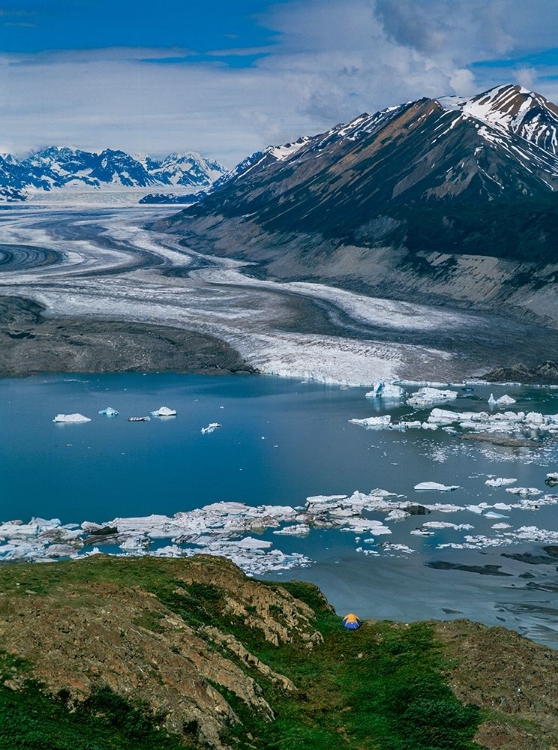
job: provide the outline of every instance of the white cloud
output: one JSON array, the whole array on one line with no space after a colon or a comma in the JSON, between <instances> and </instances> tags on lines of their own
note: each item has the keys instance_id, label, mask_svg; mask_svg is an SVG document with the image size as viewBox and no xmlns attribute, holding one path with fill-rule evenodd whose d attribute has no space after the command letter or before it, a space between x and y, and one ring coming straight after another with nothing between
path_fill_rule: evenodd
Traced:
<instances>
[{"instance_id":1,"label":"white cloud","mask_svg":"<svg viewBox=\"0 0 558 750\"><path fill-rule=\"evenodd\" d=\"M30 55L0 57L0 105L2 112L1 149L19 152L49 143L68 144L94 149L108 147L158 154L173 150L196 150L219 158L230 166L251 152L270 143L288 141L304 133L314 133L368 111L415 98L453 93L467 94L514 77L526 83L537 81L534 66L471 67L472 62L534 51L553 44L558 32L558 17L553 11L555 0L541 0L528 6L519 0L293 0L276 6L262 22L277 33L275 47L248 51L270 53L248 68L225 66L218 58L204 63L190 50L117 47L105 50L53 51ZM553 98L555 83L537 80L539 90Z\"/></svg>"}]
</instances>

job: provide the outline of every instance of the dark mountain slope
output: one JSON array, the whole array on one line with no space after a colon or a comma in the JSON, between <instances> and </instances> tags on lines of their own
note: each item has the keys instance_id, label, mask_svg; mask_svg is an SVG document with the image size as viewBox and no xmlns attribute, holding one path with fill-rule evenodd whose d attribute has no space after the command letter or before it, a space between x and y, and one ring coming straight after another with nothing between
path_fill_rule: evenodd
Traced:
<instances>
[{"instance_id":1,"label":"dark mountain slope","mask_svg":"<svg viewBox=\"0 0 558 750\"><path fill-rule=\"evenodd\" d=\"M263 151L244 161L226 182L218 183L204 199L158 225L168 230L184 234L189 244L207 251L228 254L266 264L258 271L279 277L320 280L400 298L412 294L425 301L446 302L477 306L506 305L513 311L553 324L558 323L558 302L552 292L558 270L558 159L557 155L558 108L539 95L514 86L502 86L470 99L444 98L437 100L424 99L361 117L320 135Z\"/></svg>"}]
</instances>

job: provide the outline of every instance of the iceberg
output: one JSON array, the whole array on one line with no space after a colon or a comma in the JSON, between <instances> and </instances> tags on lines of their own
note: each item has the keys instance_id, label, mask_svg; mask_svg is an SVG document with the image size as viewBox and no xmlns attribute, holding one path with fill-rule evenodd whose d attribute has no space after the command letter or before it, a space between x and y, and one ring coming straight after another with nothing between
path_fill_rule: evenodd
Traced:
<instances>
[{"instance_id":1,"label":"iceberg","mask_svg":"<svg viewBox=\"0 0 558 750\"><path fill-rule=\"evenodd\" d=\"M420 491L445 491L443 492L453 491L459 489L459 486L453 485L449 486L435 482L423 482L414 486L414 489Z\"/></svg>"},{"instance_id":2,"label":"iceberg","mask_svg":"<svg viewBox=\"0 0 558 750\"><path fill-rule=\"evenodd\" d=\"M105 409L99 411L98 413L105 416L110 417L114 417L118 416L119 412L110 406Z\"/></svg>"},{"instance_id":3,"label":"iceberg","mask_svg":"<svg viewBox=\"0 0 558 750\"><path fill-rule=\"evenodd\" d=\"M150 412L151 416L160 417L172 417L177 415L176 410L171 409L165 406L161 406L158 410Z\"/></svg>"},{"instance_id":4,"label":"iceberg","mask_svg":"<svg viewBox=\"0 0 558 750\"><path fill-rule=\"evenodd\" d=\"M506 394L497 399L496 400L491 392L488 402L490 406L508 406L516 403L516 400Z\"/></svg>"},{"instance_id":5,"label":"iceberg","mask_svg":"<svg viewBox=\"0 0 558 750\"><path fill-rule=\"evenodd\" d=\"M73 414L59 414L54 417L53 422L58 423L83 423L91 421L91 419L79 413L75 413Z\"/></svg>"},{"instance_id":6,"label":"iceberg","mask_svg":"<svg viewBox=\"0 0 558 750\"><path fill-rule=\"evenodd\" d=\"M545 481L545 484L552 487L558 485L558 472L554 472L552 473L547 473Z\"/></svg>"},{"instance_id":7,"label":"iceberg","mask_svg":"<svg viewBox=\"0 0 558 750\"><path fill-rule=\"evenodd\" d=\"M402 387L390 382L379 381L374 383L372 387L373 389L365 394L365 397L370 398L381 398L387 400L399 400L405 398L405 392Z\"/></svg>"},{"instance_id":8,"label":"iceberg","mask_svg":"<svg viewBox=\"0 0 558 750\"><path fill-rule=\"evenodd\" d=\"M518 480L515 478L495 478L491 479L485 480L485 484L492 487L497 487L509 485L514 483Z\"/></svg>"},{"instance_id":9,"label":"iceberg","mask_svg":"<svg viewBox=\"0 0 558 750\"><path fill-rule=\"evenodd\" d=\"M530 488L521 487L517 488L507 488L506 491L512 494L518 495L526 498L532 495L538 495L542 494L540 489L535 488Z\"/></svg>"},{"instance_id":10,"label":"iceberg","mask_svg":"<svg viewBox=\"0 0 558 750\"><path fill-rule=\"evenodd\" d=\"M204 427L200 430L201 434L210 434L216 430L222 427L222 425L218 423L214 422L215 423L210 423L208 426Z\"/></svg>"},{"instance_id":11,"label":"iceberg","mask_svg":"<svg viewBox=\"0 0 558 750\"><path fill-rule=\"evenodd\" d=\"M391 415L387 415L383 416L375 416L362 419L350 419L348 423L356 424L364 427L368 429L377 429L390 426L391 422Z\"/></svg>"},{"instance_id":12,"label":"iceberg","mask_svg":"<svg viewBox=\"0 0 558 750\"><path fill-rule=\"evenodd\" d=\"M428 387L423 387L409 397L407 399L407 404L414 407L419 408L427 407L436 403L441 403L450 402L456 400L458 395L456 391L444 390Z\"/></svg>"}]
</instances>

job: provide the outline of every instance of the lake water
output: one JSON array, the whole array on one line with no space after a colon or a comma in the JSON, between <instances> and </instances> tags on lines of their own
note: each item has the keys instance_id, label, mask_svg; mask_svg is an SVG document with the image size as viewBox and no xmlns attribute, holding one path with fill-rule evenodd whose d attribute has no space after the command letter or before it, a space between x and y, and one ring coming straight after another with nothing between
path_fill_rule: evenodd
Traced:
<instances>
[{"instance_id":1,"label":"lake water","mask_svg":"<svg viewBox=\"0 0 558 750\"><path fill-rule=\"evenodd\" d=\"M539 449L502 447L460 439L441 430L371 431L348 423L348 419L390 413L395 419L414 412L410 407L372 401L364 396L367 389L346 389L269 377L206 377L165 374L112 374L108 375L52 376L0 380L0 521L58 517L63 523L106 522L118 517L176 514L217 502L302 506L307 496L341 494L383 488L418 503L449 502L460 506L517 502L505 489L485 485L488 475L518 479L514 486L535 488L551 493L544 483L546 472L558 471L558 446L549 440ZM495 537L495 519L468 510L452 514L436 513L388 524L392 534L378 538L367 556L354 533L315 529L306 538L274 535L270 528L261 536L286 553L297 552L309 558L313 565L273 574L316 581L339 611L354 610L364 617L386 617L399 620L465 616L491 624L504 624L548 644L558 643L556 564L534 564L505 557L501 553L540 552L541 544L523 542L506 547L480 546L475 549L440 548L441 544L462 542L466 533ZM448 408L461 411L486 411L488 394L508 393L518 400L512 409L558 414L558 391L517 386L502 388L477 386L469 397L464 394ZM511 531L530 525L551 534L558 531L558 509L550 504L534 511L516 510L502 512ZM426 520L473 525L474 531L442 529L424 538L409 533ZM178 410L177 418L139 423L128 423L127 416L146 414L163 405ZM417 492L412 487L427 480L460 487L452 493ZM79 412L93 419L87 424L53 424L53 417L58 413ZM97 412L110 405L121 413L114 419L99 416ZM428 566L442 562L476 569L436 569ZM223 428L204 436L199 430L214 421ZM404 545L414 552L397 552L396 544Z\"/></svg>"}]
</instances>

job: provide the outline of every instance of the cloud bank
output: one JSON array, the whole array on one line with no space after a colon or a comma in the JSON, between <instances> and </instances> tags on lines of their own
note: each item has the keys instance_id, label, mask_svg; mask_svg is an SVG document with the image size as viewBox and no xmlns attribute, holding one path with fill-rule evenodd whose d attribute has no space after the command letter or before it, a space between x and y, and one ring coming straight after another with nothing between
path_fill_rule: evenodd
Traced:
<instances>
[{"instance_id":1,"label":"cloud bank","mask_svg":"<svg viewBox=\"0 0 558 750\"><path fill-rule=\"evenodd\" d=\"M195 50L176 48L132 48L125 45L106 49L0 55L0 104L2 115L0 150L20 153L47 144L70 144L91 150L109 146L135 152L158 154L174 150L195 150L218 158L230 167L249 153L268 144L288 141L304 133L316 133L359 114L420 97L457 93L467 95L504 81L518 81L558 100L558 53L552 49L558 30L555 0L538 0L535 5L518 0L289 0L267 11L259 21L274 33L275 45L233 50L235 56L250 58L245 65L228 66L219 49L200 57Z\"/></svg>"}]
</instances>

